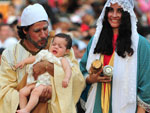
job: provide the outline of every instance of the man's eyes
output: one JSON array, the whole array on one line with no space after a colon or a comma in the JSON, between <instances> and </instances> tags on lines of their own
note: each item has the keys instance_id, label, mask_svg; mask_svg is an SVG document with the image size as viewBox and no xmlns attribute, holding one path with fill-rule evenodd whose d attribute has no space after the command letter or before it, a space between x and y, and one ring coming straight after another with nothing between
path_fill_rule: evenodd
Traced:
<instances>
[{"instance_id":1,"label":"man's eyes","mask_svg":"<svg viewBox=\"0 0 150 113\"><path fill-rule=\"evenodd\" d=\"M36 33L41 31L42 29L35 29L34 32L36 32ZM45 32L48 28L48 26L47 26L43 28L43 29Z\"/></svg>"},{"instance_id":2,"label":"man's eyes","mask_svg":"<svg viewBox=\"0 0 150 113\"><path fill-rule=\"evenodd\" d=\"M42 29L45 31L48 29L48 26L47 26Z\"/></svg>"},{"instance_id":3,"label":"man's eyes","mask_svg":"<svg viewBox=\"0 0 150 113\"><path fill-rule=\"evenodd\" d=\"M41 31L39 30L41 29L38 29L33 31L36 32L36 33Z\"/></svg>"}]
</instances>

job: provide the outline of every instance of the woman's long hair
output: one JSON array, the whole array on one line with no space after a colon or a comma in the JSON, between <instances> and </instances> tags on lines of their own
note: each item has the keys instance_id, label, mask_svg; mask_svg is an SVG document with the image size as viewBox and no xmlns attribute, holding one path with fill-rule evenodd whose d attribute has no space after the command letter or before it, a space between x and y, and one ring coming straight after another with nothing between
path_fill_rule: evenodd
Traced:
<instances>
[{"instance_id":1,"label":"woman's long hair","mask_svg":"<svg viewBox=\"0 0 150 113\"><path fill-rule=\"evenodd\" d=\"M126 53L130 56L132 56L134 52L132 48L131 47L132 42L131 39L131 25L130 14L128 12L124 11L122 11L121 23L119 27L119 32L116 44L116 51L118 55L124 58L126 57ZM109 10L108 6L106 9L104 18L103 23L103 27L98 41L96 46L94 50L94 54L99 53L107 55L111 55L113 52L113 47L112 43L113 37L113 30L108 21L108 17L107 17Z\"/></svg>"}]
</instances>

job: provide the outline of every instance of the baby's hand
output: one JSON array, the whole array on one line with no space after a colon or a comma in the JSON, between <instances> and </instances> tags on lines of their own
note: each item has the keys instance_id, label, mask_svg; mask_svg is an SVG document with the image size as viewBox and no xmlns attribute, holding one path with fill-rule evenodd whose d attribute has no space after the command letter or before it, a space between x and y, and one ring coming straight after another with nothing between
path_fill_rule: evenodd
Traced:
<instances>
[{"instance_id":1,"label":"baby's hand","mask_svg":"<svg viewBox=\"0 0 150 113\"><path fill-rule=\"evenodd\" d=\"M23 62L21 62L15 65L16 70L17 69L19 68L22 69L25 65L25 63Z\"/></svg>"},{"instance_id":2,"label":"baby's hand","mask_svg":"<svg viewBox=\"0 0 150 113\"><path fill-rule=\"evenodd\" d=\"M69 80L70 79L64 79L62 82L62 87L65 88L68 86Z\"/></svg>"}]
</instances>

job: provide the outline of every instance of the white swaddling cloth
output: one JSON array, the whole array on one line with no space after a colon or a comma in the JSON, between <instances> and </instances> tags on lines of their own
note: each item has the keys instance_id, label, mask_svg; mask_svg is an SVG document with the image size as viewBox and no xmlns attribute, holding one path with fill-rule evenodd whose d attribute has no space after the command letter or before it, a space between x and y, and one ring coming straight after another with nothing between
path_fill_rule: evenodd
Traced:
<instances>
[{"instance_id":1,"label":"white swaddling cloth","mask_svg":"<svg viewBox=\"0 0 150 113\"><path fill-rule=\"evenodd\" d=\"M30 65L29 66L28 76L27 80L27 84L35 83L36 81L36 86L39 86L40 84L45 85L51 85L50 80L50 75L48 72L44 72L46 73L40 75L37 80L34 79L33 74L33 65L36 64L36 63L41 61L42 60L46 60L52 63L62 66L61 62L61 58L63 57L59 57L59 58L55 56L50 52L47 50L42 50L36 55L36 59L34 63ZM67 57L67 59L69 62L70 66L72 66L71 62Z\"/></svg>"}]
</instances>

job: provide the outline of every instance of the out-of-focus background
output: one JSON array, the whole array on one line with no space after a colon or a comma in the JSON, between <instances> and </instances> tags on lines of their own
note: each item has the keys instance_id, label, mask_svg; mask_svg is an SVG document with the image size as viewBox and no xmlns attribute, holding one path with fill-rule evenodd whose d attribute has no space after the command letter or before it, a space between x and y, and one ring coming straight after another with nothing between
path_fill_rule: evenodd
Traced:
<instances>
[{"instance_id":1,"label":"out-of-focus background","mask_svg":"<svg viewBox=\"0 0 150 113\"><path fill-rule=\"evenodd\" d=\"M10 47L18 41L19 39L17 32L16 26L20 24L20 16L22 11L28 4L32 4L37 2L43 5L48 14L50 22L50 29L52 29L57 33L62 32L70 34L73 40L73 50L74 48L76 58L80 61L86 49L88 43L90 39L94 34L96 29L96 22L101 12L106 1L107 0L0 0L0 48L5 48ZM134 0L135 4L135 10L138 20L138 32L150 41L150 0Z\"/></svg>"}]
</instances>

